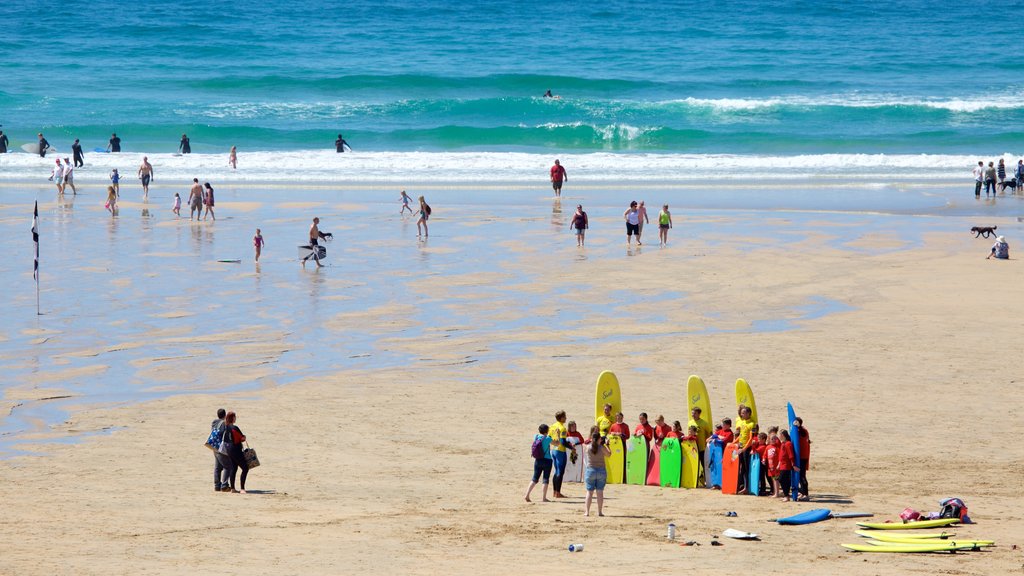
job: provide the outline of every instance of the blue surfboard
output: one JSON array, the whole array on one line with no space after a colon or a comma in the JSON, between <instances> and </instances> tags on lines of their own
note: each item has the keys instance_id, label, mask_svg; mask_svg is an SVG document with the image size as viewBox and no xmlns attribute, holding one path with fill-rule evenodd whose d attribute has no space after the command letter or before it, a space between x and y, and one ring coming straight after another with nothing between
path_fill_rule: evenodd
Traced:
<instances>
[{"instance_id":1,"label":"blue surfboard","mask_svg":"<svg viewBox=\"0 0 1024 576\"><path fill-rule=\"evenodd\" d=\"M722 460L724 452L724 446L722 442L718 441L713 441L708 448L709 457L709 463L708 461L710 485L720 487L722 484Z\"/></svg>"},{"instance_id":2,"label":"blue surfboard","mask_svg":"<svg viewBox=\"0 0 1024 576\"><path fill-rule=\"evenodd\" d=\"M819 522L830 518L832 514L829 509L814 509L796 515L784 518L780 518L776 520L778 524L785 525L801 525Z\"/></svg>"},{"instance_id":3,"label":"blue surfboard","mask_svg":"<svg viewBox=\"0 0 1024 576\"><path fill-rule=\"evenodd\" d=\"M761 462L759 455L755 453L750 455L750 459L748 483L748 493L755 496L760 496Z\"/></svg>"},{"instance_id":4,"label":"blue surfboard","mask_svg":"<svg viewBox=\"0 0 1024 576\"><path fill-rule=\"evenodd\" d=\"M98 153L109 153L109 150L108 150L104 148L95 148L94 147L93 152Z\"/></svg>"},{"instance_id":5,"label":"blue surfboard","mask_svg":"<svg viewBox=\"0 0 1024 576\"><path fill-rule=\"evenodd\" d=\"M798 500L798 493L800 472L795 469L799 464L801 460L798 431L798 429L794 422L796 418L794 409L791 403L787 403L787 410L790 427L789 432L795 455L795 464L794 468L791 472L791 497L793 501Z\"/></svg>"}]
</instances>

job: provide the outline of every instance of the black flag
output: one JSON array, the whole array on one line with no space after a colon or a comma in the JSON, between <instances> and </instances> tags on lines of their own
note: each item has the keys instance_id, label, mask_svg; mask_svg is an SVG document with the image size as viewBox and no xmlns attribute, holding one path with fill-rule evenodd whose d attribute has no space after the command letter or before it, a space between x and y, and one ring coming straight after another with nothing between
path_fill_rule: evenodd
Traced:
<instances>
[{"instance_id":1,"label":"black flag","mask_svg":"<svg viewBox=\"0 0 1024 576\"><path fill-rule=\"evenodd\" d=\"M38 213L38 201L35 201L34 213L31 230L32 232L35 251L34 268L34 278L38 287L39 275L39 236L37 227Z\"/></svg>"}]
</instances>

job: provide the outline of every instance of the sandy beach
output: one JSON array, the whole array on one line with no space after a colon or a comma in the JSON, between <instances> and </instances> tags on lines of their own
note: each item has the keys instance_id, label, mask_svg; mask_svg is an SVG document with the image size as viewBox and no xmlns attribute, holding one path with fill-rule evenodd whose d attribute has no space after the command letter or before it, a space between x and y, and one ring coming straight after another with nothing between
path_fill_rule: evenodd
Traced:
<instances>
[{"instance_id":1,"label":"sandy beach","mask_svg":"<svg viewBox=\"0 0 1024 576\"><path fill-rule=\"evenodd\" d=\"M598 564L617 571L688 569L800 574L1003 574L1019 570L1022 497L1016 443L1024 428L1014 409L1019 367L1013 352L1024 301L1017 261L985 261L989 244L966 233L979 217L834 211L688 210L675 199L669 248L658 249L653 226L642 249L627 249L614 193L567 194L559 206L536 190L512 189L503 203L434 202L430 240L417 243L414 220L398 217L397 188L340 192L240 186L218 188L218 222L190 223L170 215L171 185L156 186L147 204L127 197L117 218L106 216L95 184L59 203L42 186L43 316L36 318L30 260L0 264L7 300L0 344L6 383L0 405L0 499L4 504L0 574L94 574L479 573L591 573ZM814 440L809 504L657 487L608 486L606 518L583 518L582 485L566 484L567 501L527 504L521 500L533 465L527 448L538 423L550 423L557 409L589 428L595 379L603 369L619 375L628 424L642 411L683 419L686 376L697 373L707 382L716 419L735 413L731 382L743 376L755 390L762 423L783 424L787 400L802 414ZM957 534L997 540L996 549L952 555L864 555L844 551L838 543L857 541L851 519L787 528L767 520L813 508L874 512L877 520L893 519L906 506L930 512L948 495L964 498L977 525L958 527ZM214 493L210 485L212 454L201 445L217 407L232 409L264 465L249 473L249 495ZM0 212L1 243L9 253L27 254L30 201L6 188ZM314 212L335 236L323 270L300 267L294 253ZM566 226L576 202L587 203L592 225L585 250L578 250ZM711 536L731 527L761 534L762 541L710 546ZM1009 236L1014 257L1021 227L1014 218L981 218ZM251 235L260 226L268 244L259 267L251 262ZM700 548L665 542L668 522ZM649 205L661 205L657 191L645 191ZM580 555L565 551L575 542L586 544Z\"/></svg>"}]
</instances>

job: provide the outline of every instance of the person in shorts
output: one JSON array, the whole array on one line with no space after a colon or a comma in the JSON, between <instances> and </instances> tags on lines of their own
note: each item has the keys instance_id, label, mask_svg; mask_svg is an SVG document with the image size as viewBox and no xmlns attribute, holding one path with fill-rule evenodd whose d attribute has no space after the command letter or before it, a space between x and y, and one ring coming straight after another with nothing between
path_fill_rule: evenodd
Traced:
<instances>
[{"instance_id":1,"label":"person in shorts","mask_svg":"<svg viewBox=\"0 0 1024 576\"><path fill-rule=\"evenodd\" d=\"M548 434L550 427L546 424L541 424L538 428L538 432L533 441L535 445L538 443L540 448L539 453L533 453L534 461L534 470L532 479L529 485L524 498L526 502L531 502L530 495L534 488L542 478L543 490L543 502L550 502L547 496L548 487L553 464L550 452L551 438Z\"/></svg>"},{"instance_id":2,"label":"person in shorts","mask_svg":"<svg viewBox=\"0 0 1024 576\"><path fill-rule=\"evenodd\" d=\"M589 226L587 213L583 210L582 205L578 205L570 223L570 227L574 230L577 240L578 247L583 247L585 243L585 233Z\"/></svg>"},{"instance_id":3,"label":"person in shorts","mask_svg":"<svg viewBox=\"0 0 1024 576\"><path fill-rule=\"evenodd\" d=\"M632 201L629 208L624 212L623 216L626 222L627 244L632 244L633 235L635 235L637 239L637 246L641 245L640 238L640 215L638 209L638 204L636 201Z\"/></svg>"},{"instance_id":4,"label":"person in shorts","mask_svg":"<svg viewBox=\"0 0 1024 576\"><path fill-rule=\"evenodd\" d=\"M595 495L597 499L598 516L603 516L603 493L607 480L607 471L605 465L605 459L611 455L611 451L605 443L605 439L598 433L593 433L591 437L588 462L584 477L585 488L587 492L585 504L585 516L589 517L592 501Z\"/></svg>"},{"instance_id":5,"label":"person in shorts","mask_svg":"<svg viewBox=\"0 0 1024 576\"><path fill-rule=\"evenodd\" d=\"M560 197L563 181L567 180L567 173L563 166L560 165L560 162L557 158L550 170L550 178L556 197Z\"/></svg>"}]
</instances>

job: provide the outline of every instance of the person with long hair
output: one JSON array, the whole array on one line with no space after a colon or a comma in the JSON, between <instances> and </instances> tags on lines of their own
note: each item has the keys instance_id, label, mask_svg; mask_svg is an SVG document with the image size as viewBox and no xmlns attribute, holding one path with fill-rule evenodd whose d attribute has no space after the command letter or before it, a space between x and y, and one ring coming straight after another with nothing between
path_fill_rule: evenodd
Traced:
<instances>
[{"instance_id":1,"label":"person with long hair","mask_svg":"<svg viewBox=\"0 0 1024 576\"><path fill-rule=\"evenodd\" d=\"M584 478L585 486L587 493L585 504L585 516L589 517L593 498L596 493L598 516L603 516L603 493L607 480L607 472L605 464L605 458L611 456L611 450L606 446L604 437L597 433L592 433L591 438L588 462Z\"/></svg>"},{"instance_id":2,"label":"person with long hair","mask_svg":"<svg viewBox=\"0 0 1024 576\"><path fill-rule=\"evenodd\" d=\"M235 424L237 419L236 415L233 411L227 413L224 422L225 430L230 446L228 455L234 467L229 473L229 490L233 493L246 493L245 487L249 466L244 457L242 445L247 438ZM240 486L240 490L235 490L236 471L241 468Z\"/></svg>"},{"instance_id":3,"label":"person with long hair","mask_svg":"<svg viewBox=\"0 0 1024 576\"><path fill-rule=\"evenodd\" d=\"M420 216L417 222L418 237L421 233L420 227L422 224L422 237L428 237L429 233L427 222L431 214L431 208L426 202L424 196L419 196L418 200L419 202L419 214Z\"/></svg>"},{"instance_id":4,"label":"person with long hair","mask_svg":"<svg viewBox=\"0 0 1024 576\"><path fill-rule=\"evenodd\" d=\"M202 197L205 208L205 212L203 219L205 220L207 215L212 215L215 222L216 218L213 209L215 205L214 191L209 182L204 183L205 190Z\"/></svg>"}]
</instances>

